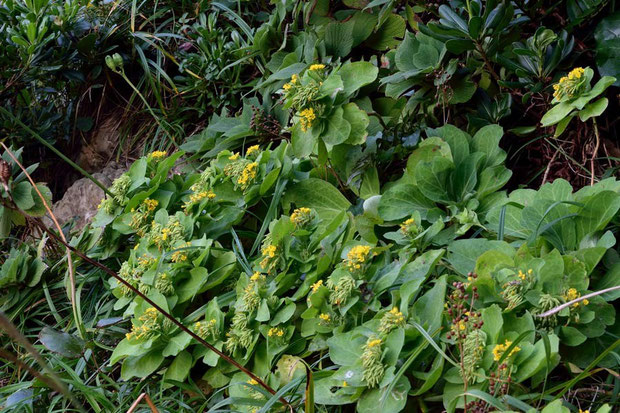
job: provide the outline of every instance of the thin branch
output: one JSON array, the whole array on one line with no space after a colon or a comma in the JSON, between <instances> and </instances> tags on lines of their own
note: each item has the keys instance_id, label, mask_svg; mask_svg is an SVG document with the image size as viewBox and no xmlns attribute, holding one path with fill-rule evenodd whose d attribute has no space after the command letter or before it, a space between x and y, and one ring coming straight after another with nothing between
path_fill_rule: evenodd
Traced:
<instances>
[{"instance_id":1,"label":"thin branch","mask_svg":"<svg viewBox=\"0 0 620 413\"><path fill-rule=\"evenodd\" d=\"M576 303L578 303L586 299L617 290L620 290L620 285L608 288L598 291L590 293L570 301L538 315L538 317L547 317L557 313L566 308Z\"/></svg>"},{"instance_id":2,"label":"thin branch","mask_svg":"<svg viewBox=\"0 0 620 413\"><path fill-rule=\"evenodd\" d=\"M121 277L115 272L103 264L92 259L79 250L67 243L47 227L38 219L34 221L39 225L41 229L48 233L52 239L62 244L76 255L88 263L102 270L109 275L113 277L145 301L163 315L184 332L188 334L194 339L204 346L218 355L254 380L262 387L270 393L275 395L276 391L268 385L258 376L232 358L228 356L196 334L196 333L187 327L173 316L136 288ZM281 403L291 409L290 403L281 396L279 399Z\"/></svg>"},{"instance_id":3,"label":"thin branch","mask_svg":"<svg viewBox=\"0 0 620 413\"><path fill-rule=\"evenodd\" d=\"M50 216L59 233L65 244L66 244L66 239L61 227L47 202L45 198L41 193L36 184L24 166L19 161L10 149L2 142L0 143L7 153L19 167L25 175L41 200L47 212ZM67 248L67 253L68 269L70 281L70 291L72 308L76 325L81 337L82 338L86 338L86 332L81 322L81 318L78 312L76 296L75 279L73 264L70 250ZM20 210L26 218L30 218L27 214Z\"/></svg>"}]
</instances>

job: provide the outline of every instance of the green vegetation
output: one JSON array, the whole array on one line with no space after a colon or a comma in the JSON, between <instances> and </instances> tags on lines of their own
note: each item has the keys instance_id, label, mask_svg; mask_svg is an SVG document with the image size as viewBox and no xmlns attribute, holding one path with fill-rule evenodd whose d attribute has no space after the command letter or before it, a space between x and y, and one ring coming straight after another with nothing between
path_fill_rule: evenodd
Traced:
<instances>
[{"instance_id":1,"label":"green vegetation","mask_svg":"<svg viewBox=\"0 0 620 413\"><path fill-rule=\"evenodd\" d=\"M1 4L0 128L3 132L0 168L0 360L0 405L4 411L317 412L501 411L557 413L615 411L620 403L620 319L616 315L620 293L620 182L617 178L620 144L616 131L619 15L613 2L573 0L563 2L478 0L435 3L391 0L297 1L110 2L35 0ZM79 166L79 151L103 129L101 117L117 121L118 141L109 158L133 161L106 189L96 212L83 229L57 222L52 203L66 191L65 170L99 182Z\"/></svg>"}]
</instances>

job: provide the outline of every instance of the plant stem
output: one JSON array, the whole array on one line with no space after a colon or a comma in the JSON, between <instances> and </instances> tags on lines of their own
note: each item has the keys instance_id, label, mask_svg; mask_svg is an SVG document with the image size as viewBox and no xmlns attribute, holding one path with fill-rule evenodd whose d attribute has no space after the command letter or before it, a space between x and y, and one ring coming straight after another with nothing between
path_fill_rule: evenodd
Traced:
<instances>
[{"instance_id":1,"label":"plant stem","mask_svg":"<svg viewBox=\"0 0 620 413\"><path fill-rule=\"evenodd\" d=\"M598 152L600 144L600 138L597 125L595 118L592 118L594 128L595 138L596 138L594 152L593 150L592 156L590 161L591 177L590 185L593 186L595 182L595 176L594 161Z\"/></svg>"},{"instance_id":2,"label":"plant stem","mask_svg":"<svg viewBox=\"0 0 620 413\"><path fill-rule=\"evenodd\" d=\"M141 93L134 85L125 74L123 71L118 72L121 76L129 85L140 98L155 121L168 137L171 141L174 146L178 149L178 147L175 142L174 138L168 131L161 123L149 104L145 98Z\"/></svg>"}]
</instances>

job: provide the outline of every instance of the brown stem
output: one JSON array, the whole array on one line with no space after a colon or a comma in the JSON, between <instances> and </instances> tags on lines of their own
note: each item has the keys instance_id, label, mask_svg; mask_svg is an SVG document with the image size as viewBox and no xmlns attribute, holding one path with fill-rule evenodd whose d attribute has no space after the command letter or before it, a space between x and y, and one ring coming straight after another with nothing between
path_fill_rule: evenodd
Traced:
<instances>
[{"instance_id":1,"label":"brown stem","mask_svg":"<svg viewBox=\"0 0 620 413\"><path fill-rule=\"evenodd\" d=\"M491 74L498 83L499 86L499 84L500 78L493 68L490 61L487 56L481 44L477 41L475 41L476 49L480 54L485 64L485 65Z\"/></svg>"},{"instance_id":2,"label":"brown stem","mask_svg":"<svg viewBox=\"0 0 620 413\"><path fill-rule=\"evenodd\" d=\"M41 200L46 210L50 216L60 235L66 245L66 239L61 227L46 200L39 190L36 184L28 172L15 156L11 150L2 142L0 143L7 153L23 172ZM82 318L78 316L78 312L76 296L75 279L73 266L70 249L67 249L67 255L68 269L70 281L70 295L72 308L76 326L80 334L81 338L86 338L86 332L80 320Z\"/></svg>"},{"instance_id":3,"label":"brown stem","mask_svg":"<svg viewBox=\"0 0 620 413\"><path fill-rule=\"evenodd\" d=\"M102 270L124 285L163 315L184 332L188 334L194 339L207 348L212 351L250 377L271 394L276 394L275 390L265 383L262 379L230 357L226 355L215 347L207 342L186 326L129 283L112 270L99 262L92 259L76 248L68 244L47 227L38 218L34 221L52 238L56 241L62 244L76 255L88 263ZM283 397L279 397L280 402L292 410L292 406Z\"/></svg>"}]
</instances>

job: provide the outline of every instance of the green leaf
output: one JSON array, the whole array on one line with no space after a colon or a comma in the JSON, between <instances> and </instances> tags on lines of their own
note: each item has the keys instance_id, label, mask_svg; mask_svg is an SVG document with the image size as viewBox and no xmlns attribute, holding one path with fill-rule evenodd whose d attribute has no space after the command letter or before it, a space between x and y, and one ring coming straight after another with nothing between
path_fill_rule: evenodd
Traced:
<instances>
[{"instance_id":1,"label":"green leaf","mask_svg":"<svg viewBox=\"0 0 620 413\"><path fill-rule=\"evenodd\" d=\"M436 157L431 161L418 163L415 170L415 175L419 190L424 196L433 201L446 204L451 201L447 188L448 178L454 169L454 164L448 159L441 157Z\"/></svg>"},{"instance_id":2,"label":"green leaf","mask_svg":"<svg viewBox=\"0 0 620 413\"><path fill-rule=\"evenodd\" d=\"M337 107L335 111L331 114L327 120L327 129L321 134L321 138L325 141L326 144L335 145L340 144L346 141L351 131L351 124L343 118L344 111L342 107Z\"/></svg>"},{"instance_id":3,"label":"green leaf","mask_svg":"<svg viewBox=\"0 0 620 413\"><path fill-rule=\"evenodd\" d=\"M403 410L407 401L407 395L411 388L409 380L405 377L401 377L389 393L387 392L388 387L373 389L364 393L357 403L357 412L362 413L375 413L379 407L382 412L389 413L396 413Z\"/></svg>"},{"instance_id":4,"label":"green leaf","mask_svg":"<svg viewBox=\"0 0 620 413\"><path fill-rule=\"evenodd\" d=\"M379 216L386 221L391 221L401 219L410 216L413 211L419 211L422 218L426 217L428 211L435 208L435 204L423 195L419 190L417 186L405 183L400 183L393 186L382 195L378 208Z\"/></svg>"},{"instance_id":5,"label":"green leaf","mask_svg":"<svg viewBox=\"0 0 620 413\"><path fill-rule=\"evenodd\" d=\"M289 186L284 196L285 203L293 203L298 207L307 207L315 210L322 219L325 224L329 223L341 213L347 210L351 205L349 201L344 197L340 191L328 182L314 178L309 178Z\"/></svg>"},{"instance_id":6,"label":"green leaf","mask_svg":"<svg viewBox=\"0 0 620 413\"><path fill-rule=\"evenodd\" d=\"M121 378L124 380L128 380L134 377L142 378L146 377L156 371L161 365L164 359L160 349L154 349L143 355L130 357L124 360L121 370Z\"/></svg>"},{"instance_id":7,"label":"green leaf","mask_svg":"<svg viewBox=\"0 0 620 413\"><path fill-rule=\"evenodd\" d=\"M486 156L486 160L482 165L483 168L499 165L506 159L506 152L500 147L499 143L504 134L502 126L496 125L487 125L480 129L474 136L472 142L472 150L484 153Z\"/></svg>"},{"instance_id":8,"label":"green leaf","mask_svg":"<svg viewBox=\"0 0 620 413\"><path fill-rule=\"evenodd\" d=\"M313 135L314 127L306 131L302 131L301 127L299 123L298 123L293 126L291 133L291 140L292 146L295 156L300 158L304 158L308 156L314 151L317 141L317 137Z\"/></svg>"},{"instance_id":9,"label":"green leaf","mask_svg":"<svg viewBox=\"0 0 620 413\"><path fill-rule=\"evenodd\" d=\"M363 352L362 347L366 342L366 338L352 331L345 333L336 333L326 341L329 348L329 356L333 363L343 366L353 366L358 362Z\"/></svg>"},{"instance_id":10,"label":"green leaf","mask_svg":"<svg viewBox=\"0 0 620 413\"><path fill-rule=\"evenodd\" d=\"M168 380L172 380L181 382L185 380L189 374L190 370L192 366L193 359L190 353L186 351L182 351L182 352L178 354L170 365L167 369L163 376L164 381Z\"/></svg>"},{"instance_id":11,"label":"green leaf","mask_svg":"<svg viewBox=\"0 0 620 413\"><path fill-rule=\"evenodd\" d=\"M356 104L351 102L343 106L344 110L343 117L351 126L350 134L344 143L352 145L360 145L364 143L368 134L367 132L367 128L370 122L369 118L365 111L361 110Z\"/></svg>"},{"instance_id":12,"label":"green leaf","mask_svg":"<svg viewBox=\"0 0 620 413\"><path fill-rule=\"evenodd\" d=\"M47 349L64 357L74 359L80 357L85 349L85 343L80 338L64 332L57 331L47 326L40 331L39 335L39 339L41 342Z\"/></svg>"},{"instance_id":13,"label":"green leaf","mask_svg":"<svg viewBox=\"0 0 620 413\"><path fill-rule=\"evenodd\" d=\"M620 27L620 11L616 11L601 20L594 32L594 36L596 40L596 62L600 74L604 76L612 76L616 78L614 86L620 86L620 64L617 58L620 54L620 30L617 29Z\"/></svg>"},{"instance_id":14,"label":"green leaf","mask_svg":"<svg viewBox=\"0 0 620 413\"><path fill-rule=\"evenodd\" d=\"M401 38L405 35L406 22L400 15L390 13L384 23L366 40L366 45L375 50L384 50L395 46L399 44Z\"/></svg>"},{"instance_id":15,"label":"green leaf","mask_svg":"<svg viewBox=\"0 0 620 413\"><path fill-rule=\"evenodd\" d=\"M353 45L353 25L345 23L335 22L331 22L325 27L325 36L324 34L326 54L336 57L345 57L350 53Z\"/></svg>"},{"instance_id":16,"label":"green leaf","mask_svg":"<svg viewBox=\"0 0 620 413\"><path fill-rule=\"evenodd\" d=\"M599 116L604 112L608 105L608 98L601 98L595 102L587 105L582 110L578 112L580 120L584 122L593 117Z\"/></svg>"},{"instance_id":17,"label":"green leaf","mask_svg":"<svg viewBox=\"0 0 620 413\"><path fill-rule=\"evenodd\" d=\"M35 202L32 196L32 186L28 181L23 181L12 187L11 193L13 200L18 208L25 211L35 206Z\"/></svg>"},{"instance_id":18,"label":"green leaf","mask_svg":"<svg viewBox=\"0 0 620 413\"><path fill-rule=\"evenodd\" d=\"M565 102L561 102L556 105L551 109L545 113L541 120L542 127L547 127L555 124L559 122L565 118L575 107L570 103Z\"/></svg>"},{"instance_id":19,"label":"green leaf","mask_svg":"<svg viewBox=\"0 0 620 413\"><path fill-rule=\"evenodd\" d=\"M343 91L346 96L350 96L359 89L364 86L373 82L376 78L378 74L378 68L369 62L361 61L356 61L358 62L347 63L341 66L338 73L342 79L344 85L344 89Z\"/></svg>"}]
</instances>

